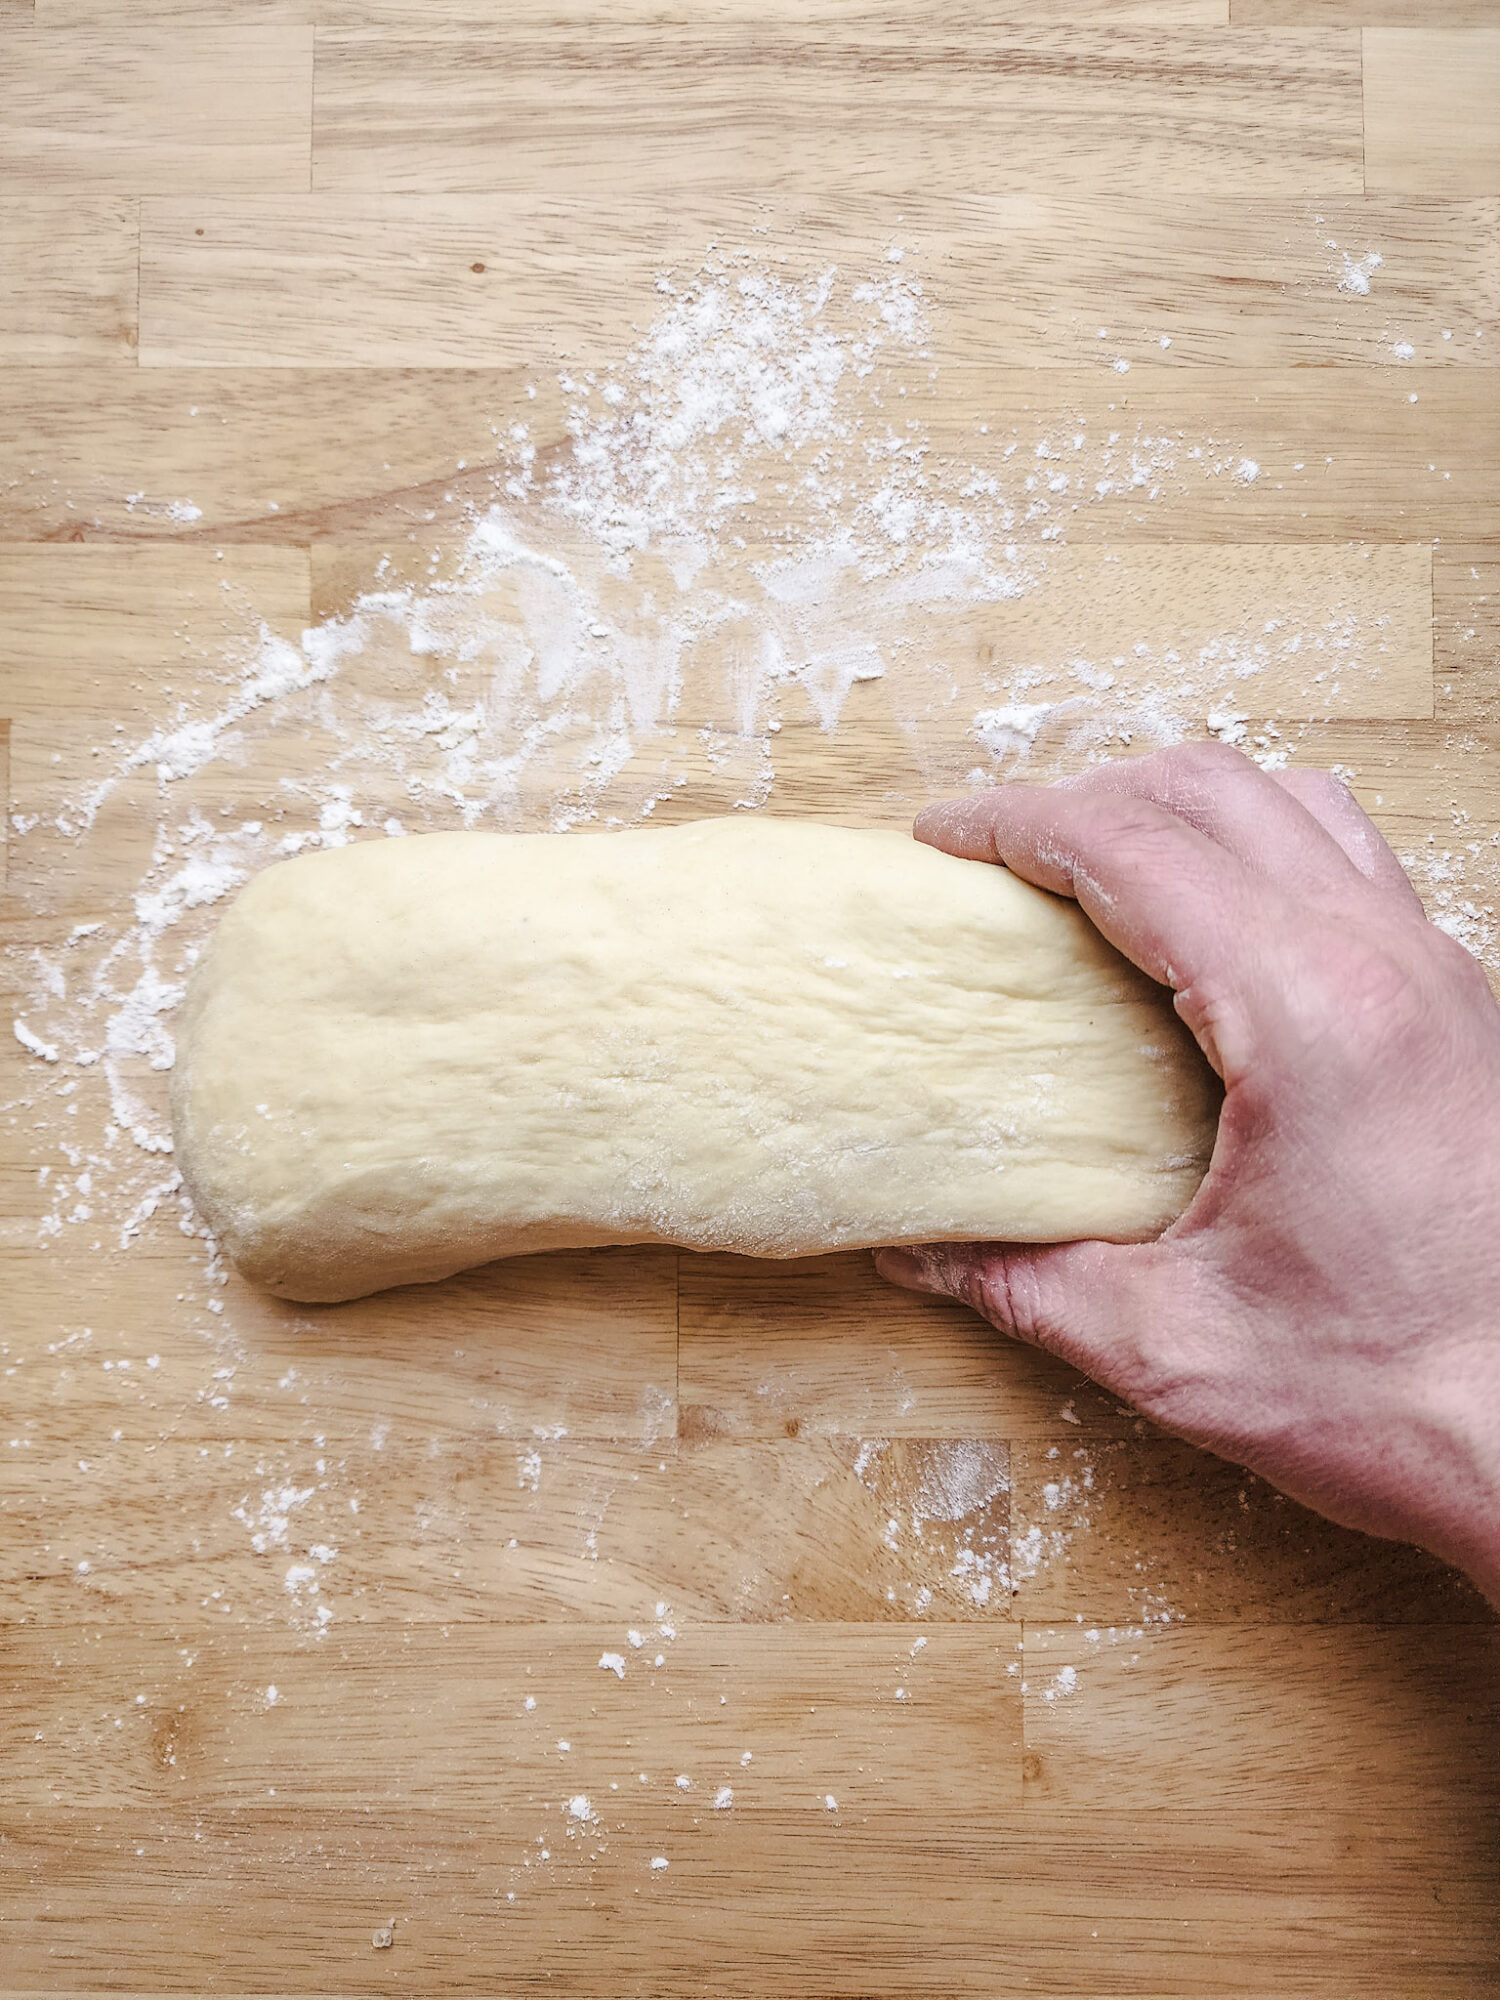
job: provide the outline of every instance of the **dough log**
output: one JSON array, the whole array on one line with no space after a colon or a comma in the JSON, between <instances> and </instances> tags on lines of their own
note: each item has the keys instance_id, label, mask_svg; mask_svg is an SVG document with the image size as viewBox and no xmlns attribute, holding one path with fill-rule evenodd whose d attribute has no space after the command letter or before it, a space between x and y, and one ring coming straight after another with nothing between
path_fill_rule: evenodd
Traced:
<instances>
[{"instance_id":1,"label":"dough log","mask_svg":"<svg viewBox=\"0 0 1500 2000\"><path fill-rule=\"evenodd\" d=\"M1214 1137L1219 1088L1163 992L1119 957L1072 904L1033 889L999 868L948 857L899 834L739 816L671 828L585 836L456 834L373 841L279 863L252 880L226 914L190 980L171 1092L178 1161L199 1212L246 1277L297 1301L339 1301L525 1251L657 1241L771 1257L945 1239L1147 1238L1180 1214L1204 1173Z\"/></svg>"}]
</instances>

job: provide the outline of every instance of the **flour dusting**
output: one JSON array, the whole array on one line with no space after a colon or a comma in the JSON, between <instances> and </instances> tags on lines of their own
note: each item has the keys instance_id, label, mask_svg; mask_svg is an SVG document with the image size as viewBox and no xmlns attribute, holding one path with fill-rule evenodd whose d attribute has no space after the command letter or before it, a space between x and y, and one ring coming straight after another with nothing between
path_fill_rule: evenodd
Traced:
<instances>
[{"instance_id":1,"label":"flour dusting","mask_svg":"<svg viewBox=\"0 0 1500 2000\"><path fill-rule=\"evenodd\" d=\"M519 412L496 428L493 476L469 503L368 563L307 631L231 625L199 691L114 726L25 800L10 824L9 883L44 942L5 950L12 984L8 1126L23 1173L8 1240L100 1259L171 1255L181 1327L175 1407L223 1428L263 1422L240 1301L175 1172L166 1103L177 1017L192 969L228 899L261 868L298 853L453 828L589 831L763 808L818 813L813 770L858 769L871 817L900 824L924 798L1024 773L1041 778L1138 748L1215 735L1275 769L1296 749L1297 728L1269 719L1296 689L1295 712L1316 715L1384 671L1386 604L1356 585L1347 603L1221 620L1168 638L1149 598L1157 552L1116 552L1107 537L1165 503L1250 506L1281 474L1239 438L1196 437L1132 414L1124 371L1102 412L973 418L968 438L941 433L931 414L942 320L910 250L867 273L826 269L801 278L751 251L718 251L687 278L661 278L650 323L614 366L562 376L562 436ZM1093 1527L1087 1453L1046 1481L1036 1518L1013 1518L1008 1454L995 1441L864 1441L851 1466L872 1510L871 1572L892 1619L1004 1620ZM219 1526L262 1584L262 1611L310 1644L357 1616L360 1475L319 1449L254 1454ZM1500 869L1496 845L1459 830L1405 860L1444 929L1494 964ZM663 1602L587 1662L603 1712L648 1697L677 1631ZM566 1839L605 1840L617 1781L589 1768L551 1794ZM124 1324L106 1365L126 1423L155 1411L160 1355L130 1354ZM541 1432L515 1446L513 1492L522 1504L543 1493L548 1461ZM901 1712L921 1700L930 1658L920 1637L894 1669L887 1694ZM80 1539L66 1549L72 1589L107 1590L109 1547ZM1365 298L1382 259L1341 253L1340 288ZM245 1617L237 1584L215 1577L201 1605L228 1622ZM57 883L110 883L88 907L53 918ZM517 1882L550 1867L555 1832L543 1831L517 1862ZM735 1787L703 1773L704 1811L737 1817ZM643 1437L671 1436L676 1404L652 1390ZM48 1355L63 1370L96 1339L71 1327ZM1174 1615L1143 1579L1131 1607L1143 1623ZM131 504L190 526L197 508L140 496ZM1064 1666L1044 1689L1048 1703L1072 1701L1081 1678ZM577 1559L598 1564L603 1487ZM413 1532L439 1533L448 1506L423 1499ZM383 1452L391 1423L370 1418L368 1451ZM309 1400L290 1365L274 1393ZM898 1367L894 1385L904 1414L918 1399ZM699 1794L666 1781L686 1812ZM535 1560L512 1539L504 1562Z\"/></svg>"},{"instance_id":2,"label":"flour dusting","mask_svg":"<svg viewBox=\"0 0 1500 2000\"><path fill-rule=\"evenodd\" d=\"M1144 428L1121 402L1104 429L1081 418L995 433L978 419L973 458L937 451L923 401L935 376L935 308L910 252L854 275L830 267L798 279L755 251L715 250L689 278L661 277L651 324L612 368L561 376L567 433L559 449L519 416L498 434L491 499L472 505L459 534L390 551L343 610L297 637L265 627L227 633L218 689L160 716L135 740L116 728L46 811L16 815L11 879L40 885L91 866L143 820L154 829L127 896L43 950L8 953L23 990L11 1034L35 1063L8 1115L28 1131L37 1166L34 1231L120 1252L169 1216L194 1233L172 1165L164 1096L176 1016L193 963L226 898L268 862L314 848L444 828L615 827L777 803L779 746L812 733L836 759L850 716L880 715L907 747L914 785L935 792L1213 731L1275 766L1290 743L1226 697L1307 658L1309 687L1379 670L1374 624L1357 605L1313 631L1273 626L1216 634L1159 655L1135 633L1118 652L1053 661L987 655L995 615L1043 594L1072 522L1263 476L1237 444ZM1458 898L1447 918L1483 948L1487 917ZM1380 268L1372 252L1349 264L1356 279Z\"/></svg>"}]
</instances>

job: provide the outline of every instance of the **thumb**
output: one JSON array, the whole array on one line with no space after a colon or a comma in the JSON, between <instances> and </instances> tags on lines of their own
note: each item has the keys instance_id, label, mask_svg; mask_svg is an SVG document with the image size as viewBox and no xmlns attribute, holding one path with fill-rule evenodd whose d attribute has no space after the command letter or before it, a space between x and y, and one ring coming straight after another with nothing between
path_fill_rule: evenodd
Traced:
<instances>
[{"instance_id":1,"label":"thumb","mask_svg":"<svg viewBox=\"0 0 1500 2000\"><path fill-rule=\"evenodd\" d=\"M1121 1245L1095 1239L1048 1245L942 1243L876 1252L879 1275L905 1288L954 1298L972 1307L996 1327L1069 1363L1121 1396L1136 1399L1147 1371L1147 1343L1169 1319L1168 1251L1159 1244Z\"/></svg>"}]
</instances>

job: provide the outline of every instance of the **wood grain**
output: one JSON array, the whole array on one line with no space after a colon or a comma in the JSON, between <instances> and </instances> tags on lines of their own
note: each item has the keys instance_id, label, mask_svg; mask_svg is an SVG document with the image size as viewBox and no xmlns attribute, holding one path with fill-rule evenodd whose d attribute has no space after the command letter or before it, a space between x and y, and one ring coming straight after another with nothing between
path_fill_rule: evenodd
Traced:
<instances>
[{"instance_id":1,"label":"wood grain","mask_svg":"<svg viewBox=\"0 0 1500 2000\"><path fill-rule=\"evenodd\" d=\"M654 1794L663 1829L710 1813L721 1784L754 1801L832 1818L828 1795L851 1817L931 1803L934 1775L929 1761L941 1719L944 1800L953 1812L1015 1808L1022 1798L1020 1645L1016 1634L968 1625L875 1627L742 1626L727 1650L723 1629L703 1625L671 1637L652 1629L665 1664L634 1651L618 1622L418 1625L399 1635L355 1628L300 1650L273 1634L159 1632L119 1635L111 1681L101 1684L88 1626L6 1632L7 1665L32 1691L7 1705L15 1730L0 1767L13 1804L151 1808L164 1798L204 1810L242 1810L275 1795L316 1797L327 1810L387 1806L493 1810L496 1768L472 1756L473 1739L488 1739L506 1773L506 1801L562 1844L569 1841L567 1798L582 1789L597 1803L600 1829L580 1821L573 1838L585 1846L605 1839L613 1784L630 1800ZM45 1746L63 1740L78 1752L63 1777ZM599 1661L624 1649L623 1675ZM324 1649L336 1649L339 1672L324 1669Z\"/></svg>"},{"instance_id":2,"label":"wood grain","mask_svg":"<svg viewBox=\"0 0 1500 2000\"><path fill-rule=\"evenodd\" d=\"M1060 1427L1054 1442L1026 1441L1012 1452L1011 1558L1017 1613L1029 1621L1082 1617L1091 1625L1121 1626L1188 1620L1256 1624L1361 1621L1394 1624L1489 1623L1496 1615L1466 1580L1418 1550L1332 1527L1246 1471L1167 1438L1081 1440Z\"/></svg>"},{"instance_id":3,"label":"wood grain","mask_svg":"<svg viewBox=\"0 0 1500 2000\"><path fill-rule=\"evenodd\" d=\"M1181 2000L1219 1994L1346 2000L1351 1990L1418 1992L1426 2000L1470 2000L1495 1957L1493 1855L1476 1826L1419 1798L1375 1819L1346 1810L1137 1814L1115 1808L954 1814L941 1801L937 1772L926 1808L867 1817L753 1810L689 1816L657 1804L619 1806L610 1843L549 1839L558 1817L508 1810L502 1793L465 1815L413 1806L340 1814L292 1788L238 1810L94 1808L34 1807L11 1827L0 1861L15 1941L8 1952L17 1993L98 1991L125 1978L160 1992L159 1968L169 1961L177 1989L261 1997L274 1970L284 1992L365 1994L384 1981L459 1993L563 1991L597 2000L602 1966L637 1964L652 1995L770 1994L818 1995L1048 1995L1050 2000L1114 1999ZM377 1955L371 1939L394 1920L393 1947ZM671 1835L668 1870L648 1869Z\"/></svg>"},{"instance_id":4,"label":"wood grain","mask_svg":"<svg viewBox=\"0 0 1500 2000\"><path fill-rule=\"evenodd\" d=\"M1430 716L1433 701L1431 552L1424 546L1180 546L1165 550L1046 547L1029 552L1015 597L984 604L894 602L852 577L844 586L838 615L842 632L879 648L885 658L924 654L945 686L952 748L973 758L972 722L1024 675L1027 701L1058 705L1037 738L1045 747L1066 736L1106 682L1113 702L1170 703L1179 684L1198 715L1251 702L1286 719L1317 715ZM323 544L313 552L313 602L319 619L352 615L362 594L400 582L430 588L431 571L425 543L379 551ZM745 727L732 659L739 634L732 630L721 644L700 643L683 664L674 716L681 724L733 732ZM872 777L883 763L898 765L909 746L897 697L870 686L842 714L839 726L864 731L857 749ZM782 724L795 732L777 745L777 768L795 767L804 739L799 725L819 723L815 703L783 705ZM752 547L733 579L747 594L754 591L754 565L775 552ZM455 669L450 684L482 693L481 677ZM405 665L391 662L388 691L395 700ZM490 602L502 614L510 602L499 594Z\"/></svg>"},{"instance_id":5,"label":"wood grain","mask_svg":"<svg viewBox=\"0 0 1500 2000\"><path fill-rule=\"evenodd\" d=\"M1148 29L1009 29L879 43L811 30L673 35L669 54L652 33L537 34L531 41L463 31L448 38L326 29L318 46L313 186L318 190L511 192L545 183L568 197L755 188L784 194L816 185L836 158L838 173L880 193L960 192L1003 179L1018 155L1043 182L1286 195L1313 183L1333 194L1361 188L1359 47L1354 35ZM908 142L894 150L884 134L896 125Z\"/></svg>"},{"instance_id":6,"label":"wood grain","mask_svg":"<svg viewBox=\"0 0 1500 2000\"><path fill-rule=\"evenodd\" d=\"M909 28L900 11L864 0L820 0L810 8L791 0L618 0L606 7L598 0L514 0L505 10L506 26L531 28L644 26L655 29L835 25L854 35L902 40ZM493 0L441 0L441 6L423 6L420 0L234 0L233 15L238 22L393 30L419 34L496 27ZM1059 23L1119 26L1208 27L1229 25L1230 0L1059 0L1048 16ZM933 0L922 16L927 29L968 36L1002 24L1030 28L1036 21L1035 0L995 0L980 8L970 0ZM129 0L12 0L48 24L72 28L117 23L134 15ZM226 0L150 0L152 21L216 23L226 17Z\"/></svg>"},{"instance_id":7,"label":"wood grain","mask_svg":"<svg viewBox=\"0 0 1500 2000\"><path fill-rule=\"evenodd\" d=\"M858 1990L994 1991L994 1963L1035 1968L1053 1991L1118 1992L1118 1952L1131 1935L1158 1991L1203 1992L1210 1949L1279 1989L1320 1990L1322 1906L1362 1913L1363 1948L1389 1951L1408 1908L1397 1882L1445 1883L1441 1926L1404 1935L1424 1992L1483 1956L1495 1934L1481 1825L1458 1810L1487 1800L1482 1705L1466 1710L1462 1667L1493 1639L1460 1629L1106 1634L1026 1632L1023 1666L1011 1641L965 1627L821 1633L797 1626L740 1634L732 1659L714 1630L669 1641L669 1666L619 1679L593 1663L621 1635L608 1624L501 1630L459 1623L389 1638L359 1631L299 1653L264 1636L140 1632L114 1652L106 1679L88 1626L10 1634L6 1662L27 1690L6 1757L7 1792L31 1812L5 1849L26 1952L50 1886L66 1953L83 1970L96 1926L65 1921L83 1884L117 1880L125 1828L148 1870L202 1873L209 1909L236 1882L252 1895L307 1873L281 1963L320 1968L306 1983L342 1991L369 1973L369 1936L395 1916L405 1970L472 1986L458 1953L506 1951L511 1972L559 1973L597 1991L597 1914L653 1896L653 1989L702 1990L696 1902L714 1895L716 1986L806 1992L805 1962L746 1957L774 1912ZM1291 1754L1265 1759L1234 1662L1248 1654L1280 1669L1257 1682L1266 1725ZM1132 1863L1155 1853L1171 1928L1135 1913ZM900 1926L880 1926L855 1883L887 1888L901 1868ZM477 1734L503 1753L504 1789L460 1751ZM1068 1778L1109 1760L1105 1791L1070 1804ZM1164 1787L1152 1734L1175 1723L1176 1779ZM558 1960L557 1923L586 1926L591 1952ZM911 1892L927 1854L948 1886L935 1905ZM715 1884L733 1849L739 1869L731 1924ZM991 1906L972 1952L962 1945L982 1886ZM340 1761L329 1746L353 1724L365 1754ZM1444 1813L1409 1805L1440 1782L1455 1804ZM1310 1806L1336 1772L1341 1806L1330 1818ZM629 1923L609 1948L633 1956L646 1948ZM790 1885L812 1876L828 1919ZM849 1897L826 1898L828 1870L850 1877ZM236 1932L218 1933L214 1948L239 1964ZM67 1828L76 1859L43 1858ZM1378 1762L1357 1717L1379 1716ZM47 1744L74 1752L63 1786ZM1072 1691L1045 1700L1076 1657ZM137 1949L160 1949L148 1915ZM577 1795L596 1818L572 1819Z\"/></svg>"},{"instance_id":8,"label":"wood grain","mask_svg":"<svg viewBox=\"0 0 1500 2000\"><path fill-rule=\"evenodd\" d=\"M942 303L940 360L1011 367L1175 368L1209 363L1265 368L1375 362L1399 367L1402 342L1426 365L1495 365L1500 354L1500 282L1489 248L1500 214L1496 201L1362 200L1090 199L1040 191L904 197L897 225L887 203L849 180L815 200L764 205L740 193L652 207L611 194L590 204L586 224L571 201L527 188L507 197L321 193L311 197L150 200L143 205L141 360L148 365L437 367L534 363L540 326L557 361L625 346L634 338L641 299L659 270L697 261L710 239L758 240L761 255L785 258L785 276L811 279L833 259L881 261L894 238L921 263L926 289ZM1175 283L1165 292L1157 274L1170 261Z\"/></svg>"},{"instance_id":9,"label":"wood grain","mask_svg":"<svg viewBox=\"0 0 1500 2000\"><path fill-rule=\"evenodd\" d=\"M533 1444L539 1435L653 1441L675 1431L676 1305L673 1252L648 1248L518 1260L489 1266L414 1295L397 1291L346 1308L295 1308L231 1281L224 1292L202 1278L202 1257L164 1231L146 1251L94 1257L65 1284L29 1283L8 1337L47 1390L53 1425L85 1428L102 1395L132 1436L149 1442L163 1431L159 1412L169 1410L171 1436L193 1442L355 1440L378 1450L387 1438L418 1437L436 1452L442 1440L489 1437L514 1477L514 1438ZM163 1295L186 1308L153 1325L148 1302ZM0 1250L10 1272L22 1268L25 1251ZM234 1335L207 1302L223 1296ZM53 1350L60 1321L70 1330L66 1347Z\"/></svg>"},{"instance_id":10,"label":"wood grain","mask_svg":"<svg viewBox=\"0 0 1500 2000\"><path fill-rule=\"evenodd\" d=\"M1471 390L1455 370L1341 368L1327 375L1321 370L1202 370L1182 382L1148 375L1111 391L1100 377L1034 375L1025 389L1019 376L951 381L932 423L933 451L970 454L972 427L983 419L1024 436L1046 433L1048 412L1058 429L1070 410L1086 432L1116 427L1163 445L1171 468L1148 504L1068 508L1069 538L1106 528L1115 539L1164 536L1202 540L1312 540L1331 535L1376 540L1488 535L1473 524L1500 518L1500 481L1492 482L1486 468L1500 438L1500 409L1481 381ZM1234 461L1204 482L1174 450L1177 439L1204 441L1250 458L1260 472L1249 484L1233 477Z\"/></svg>"},{"instance_id":11,"label":"wood grain","mask_svg":"<svg viewBox=\"0 0 1500 2000\"><path fill-rule=\"evenodd\" d=\"M36 193L104 191L127 193L168 192L186 180L206 190L287 190L307 187L312 75L311 30L284 27L140 28L63 33L38 25L13 25L0 46L0 170L12 189Z\"/></svg>"},{"instance_id":12,"label":"wood grain","mask_svg":"<svg viewBox=\"0 0 1500 2000\"><path fill-rule=\"evenodd\" d=\"M505 483L497 434L525 411L544 467L567 447L566 412L554 378L538 370L296 371L286 379L261 371L93 370L83 378L34 367L0 376L0 541L189 536L207 542L397 542L417 533L452 540L475 505L486 506ZM1118 431L1125 477L1108 494L1045 496L1027 533L1065 525L1069 540L1225 543L1500 539L1500 408L1483 371L1450 369L1197 370L1120 378L1110 371L950 369L916 407L928 428L931 463L999 478L1007 450L1064 449L1081 429L1096 453ZM790 534L806 518L793 496L775 519ZM178 498L200 507L201 519L186 525L167 509ZM1130 452L1156 474L1133 490ZM1253 483L1234 475L1245 457L1260 468ZM143 489L153 506L127 499Z\"/></svg>"},{"instance_id":13,"label":"wood grain","mask_svg":"<svg viewBox=\"0 0 1500 2000\"><path fill-rule=\"evenodd\" d=\"M139 239L137 202L126 199L4 199L0 199L0 365L35 362L74 363L130 359L136 348Z\"/></svg>"},{"instance_id":14,"label":"wood grain","mask_svg":"<svg viewBox=\"0 0 1500 2000\"><path fill-rule=\"evenodd\" d=\"M0 890L0 896L4 896L8 887L9 859L13 831L8 810L10 791L10 722L7 718L0 721L0 836Z\"/></svg>"},{"instance_id":15,"label":"wood grain","mask_svg":"<svg viewBox=\"0 0 1500 2000\"><path fill-rule=\"evenodd\" d=\"M965 1308L892 1289L877 1278L870 1257L860 1253L777 1265L723 1256L683 1257L679 1285L679 1384L683 1431L690 1437L768 1438L835 1431L863 1438L947 1435L1054 1436L1064 1422L1107 1434L1129 1434L1141 1420L1083 1378L1044 1355L1002 1339Z\"/></svg>"},{"instance_id":16,"label":"wood grain","mask_svg":"<svg viewBox=\"0 0 1500 2000\"><path fill-rule=\"evenodd\" d=\"M150 1440L137 1394L117 1363L110 1389L123 1436L83 1460L65 1432L79 1399L64 1397L48 1434L0 1460L0 1621L43 1627L78 1617L124 1629L149 1619L179 1631L268 1626L300 1641L324 1609L337 1627L490 1621L541 1628L557 1620L613 1620L610 1646L644 1670L667 1645L654 1606L664 1601L679 1622L1005 1623L1013 1614L1005 1577L1009 1487L1005 1444L986 1439L884 1441L867 1449L844 1438L686 1444L668 1436L646 1445L555 1437L545 1423L502 1439L475 1413L467 1429L423 1438L410 1403L360 1432L347 1402L339 1436L292 1438L268 1424L262 1435ZM188 1361L171 1343L150 1388L163 1395ZM578 1299L565 1283L553 1294L557 1313ZM462 1379L445 1370L455 1410Z\"/></svg>"},{"instance_id":17,"label":"wood grain","mask_svg":"<svg viewBox=\"0 0 1500 2000\"><path fill-rule=\"evenodd\" d=\"M1394 548L1189 547L1158 551L1061 550L1038 560L1034 588L969 620L927 614L924 642L942 662L978 659L1006 686L1025 670L1028 700L1066 702L1079 696L1084 676L1106 669L1121 700L1171 680L1171 661L1188 662L1194 700L1206 710L1249 700L1288 719L1307 714L1426 716L1432 713L1431 560L1427 547L1410 545Z\"/></svg>"},{"instance_id":18,"label":"wood grain","mask_svg":"<svg viewBox=\"0 0 1500 2000\"><path fill-rule=\"evenodd\" d=\"M523 399L522 372L354 377L339 370L306 372L283 381L256 371L215 374L117 369L76 373L32 368L0 375L0 535L6 541L200 536L215 546L234 538L302 547L330 528L381 522L372 532L399 535L432 522L464 459L472 469L493 464L498 423L515 415ZM178 500L200 507L201 521L188 523L171 510Z\"/></svg>"},{"instance_id":19,"label":"wood grain","mask_svg":"<svg viewBox=\"0 0 1500 2000\"><path fill-rule=\"evenodd\" d=\"M1201 1810L1312 1809L1312 1800L1336 1793L1346 1811L1399 1811L1416 1785L1436 1784L1465 1813L1493 1814L1500 1775L1492 1755L1500 1632L1495 1626L1364 1627L1345 1621L1336 1627L1114 1628L1024 1626L1027 1803L1081 1806L1105 1793L1116 1808L1149 1813L1187 1806ZM1162 1739L1193 1745L1191 1758L1169 1769L1159 1754Z\"/></svg>"},{"instance_id":20,"label":"wood grain","mask_svg":"<svg viewBox=\"0 0 1500 2000\"><path fill-rule=\"evenodd\" d=\"M1230 17L1234 26L1317 27L1405 27L1416 28L1483 27L1494 24L1494 0L1230 0ZM56 0L41 0L41 5L56 4Z\"/></svg>"},{"instance_id":21,"label":"wood grain","mask_svg":"<svg viewBox=\"0 0 1500 2000\"><path fill-rule=\"evenodd\" d=\"M1500 543L1445 547L1434 557L1434 659L1437 712L1446 719L1476 721L1491 718L1493 663L1500 658Z\"/></svg>"},{"instance_id":22,"label":"wood grain","mask_svg":"<svg viewBox=\"0 0 1500 2000\"><path fill-rule=\"evenodd\" d=\"M1365 171L1367 187L1438 194L1494 194L1500 188L1500 28L1492 25L1470 30L1431 28L1369 28L1364 31Z\"/></svg>"},{"instance_id":23,"label":"wood grain","mask_svg":"<svg viewBox=\"0 0 1500 2000\"><path fill-rule=\"evenodd\" d=\"M114 721L145 727L220 676L237 639L247 653L262 622L295 636L310 619L310 577L307 551L288 548L230 548L221 553L203 545L164 543L110 546L75 544L43 549L0 545L0 598L6 614L0 629L0 666L9 716L57 724L83 716L95 730L102 709ZM150 496L141 495L135 505L150 508Z\"/></svg>"}]
</instances>

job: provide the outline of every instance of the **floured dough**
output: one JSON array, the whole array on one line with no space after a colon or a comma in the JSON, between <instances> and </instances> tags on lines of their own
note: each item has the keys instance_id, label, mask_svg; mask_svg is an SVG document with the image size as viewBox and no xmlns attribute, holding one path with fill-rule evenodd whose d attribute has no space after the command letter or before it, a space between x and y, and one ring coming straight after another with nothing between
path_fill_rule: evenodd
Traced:
<instances>
[{"instance_id":1,"label":"floured dough","mask_svg":"<svg viewBox=\"0 0 1500 2000\"><path fill-rule=\"evenodd\" d=\"M784 1257L842 1247L952 1239L1144 1238L1181 1213L1204 1172L1215 1129L1218 1087L1163 992L1119 957L1072 904L1031 888L1000 868L951 858L898 833L741 817L597 836L450 834L362 843L277 864L249 883L222 921L191 980L171 1093L179 1163L197 1207L244 1275L292 1299L333 1302L535 1249L650 1241Z\"/></svg>"}]
</instances>

